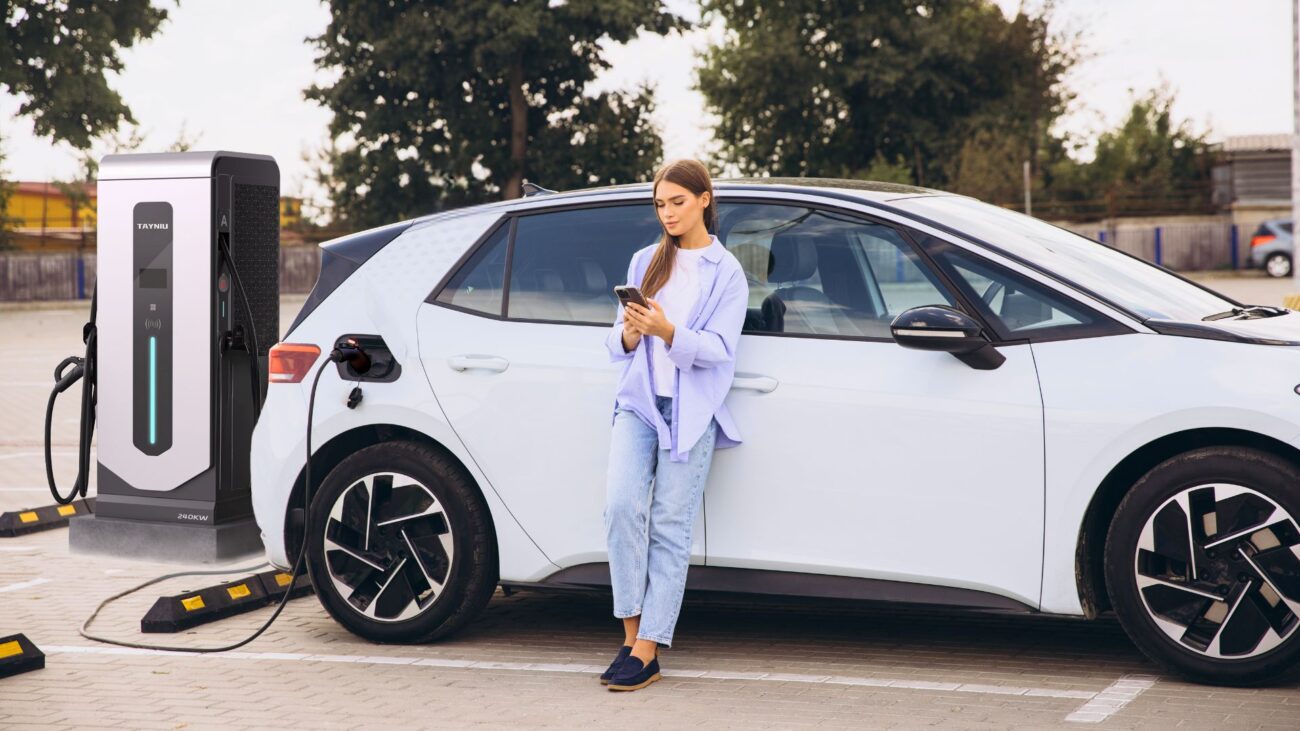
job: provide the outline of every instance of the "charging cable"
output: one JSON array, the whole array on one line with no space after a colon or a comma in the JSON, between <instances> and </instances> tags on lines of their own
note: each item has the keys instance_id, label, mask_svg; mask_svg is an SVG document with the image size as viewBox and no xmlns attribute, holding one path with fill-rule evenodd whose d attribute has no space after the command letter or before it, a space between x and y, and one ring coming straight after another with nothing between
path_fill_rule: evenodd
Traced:
<instances>
[{"instance_id":1,"label":"charging cable","mask_svg":"<svg viewBox=\"0 0 1300 731\"><path fill-rule=\"evenodd\" d=\"M84 357L67 357L55 370L55 385L48 400L45 427L45 462L50 491L59 504L69 504L79 497L85 498L89 482L90 444L95 426L97 391L97 285L91 301L90 319L83 328ZM77 476L69 496L60 495L54 478L51 455L51 438L53 410L58 395L83 379ZM176 647L116 640L90 634L89 627L104 607L115 601L159 582L185 576L222 575L251 572L269 565L264 562L247 568L176 572L157 577L105 599L83 623L78 633L84 638L103 643L140 649L208 653L232 650L254 641L277 619L292 594L292 586L288 587L272 615L253 634L237 643L213 648ZM321 376L330 363L348 363L357 374L367 373L371 364L369 356L354 339L349 338L339 342L315 372L309 398L306 432L306 460L304 468L304 529L303 538L290 575L295 580L302 572L306 552L312 496L311 457L311 437L316 391ZM260 416L262 404L259 370L257 366L259 343L250 303L225 236L218 236L218 246L231 274L248 318L249 337L242 347L248 354L255 423ZM223 350L231 338L223 338Z\"/></svg>"},{"instance_id":2,"label":"charging cable","mask_svg":"<svg viewBox=\"0 0 1300 731\"><path fill-rule=\"evenodd\" d=\"M250 349L247 343L243 343L243 348L249 355L250 380L253 393L254 423L259 418L262 404L260 378L260 373L256 363L260 350L253 314L233 257L230 251L227 235L218 235L218 244L222 254L231 271L232 278L240 295L248 322L252 346Z\"/></svg>"},{"instance_id":3,"label":"charging cable","mask_svg":"<svg viewBox=\"0 0 1300 731\"><path fill-rule=\"evenodd\" d=\"M47 402L44 437L44 454L48 486L55 501L59 504L66 505L86 496L89 484L91 443L95 427L97 396L97 283L92 295L89 321L83 327L84 357L71 356L63 360L54 371L55 382ZM52 426L54 407L59 395L75 384L78 380L82 380L82 394L79 427L79 441L76 479L68 495L63 495L57 486L52 463ZM250 381L253 395L254 421L259 417L262 404L260 378L257 362L259 350L257 333L250 304L225 235L218 237L219 249L229 268L247 314L251 346L244 342L243 347L249 356ZM226 338L221 346L225 351Z\"/></svg>"},{"instance_id":4,"label":"charging cable","mask_svg":"<svg viewBox=\"0 0 1300 731\"><path fill-rule=\"evenodd\" d=\"M304 525L302 540L290 575L295 580L303 568L311 523L311 505L313 497L313 484L311 474L311 438L317 387L325 369L332 363L346 362L360 374L369 370L371 362L363 348L354 340L350 338L338 343L325 360L318 366L314 375L309 397L306 430L306 461L304 467ZM103 608L114 601L161 581L182 576L246 573L268 565L264 563L249 568L220 570L179 572L158 577L105 599L84 622L78 633L84 638L108 644L140 649L185 652L212 653L233 650L250 643L262 634L278 617L292 594L292 586L287 587L274 612L252 635L234 644L211 648L166 646L109 639L90 634L88 628Z\"/></svg>"},{"instance_id":5,"label":"charging cable","mask_svg":"<svg viewBox=\"0 0 1300 731\"><path fill-rule=\"evenodd\" d=\"M84 357L71 356L63 360L54 371L55 384L48 399L45 422L44 454L48 485L53 497L58 504L67 505L79 498L85 498L89 482L90 449L96 415L97 385L97 330L96 326L97 286L92 295L89 321L83 327ZM66 496L62 495L57 487L52 467L51 438L53 411L58 395L83 378L77 475L70 493Z\"/></svg>"}]
</instances>

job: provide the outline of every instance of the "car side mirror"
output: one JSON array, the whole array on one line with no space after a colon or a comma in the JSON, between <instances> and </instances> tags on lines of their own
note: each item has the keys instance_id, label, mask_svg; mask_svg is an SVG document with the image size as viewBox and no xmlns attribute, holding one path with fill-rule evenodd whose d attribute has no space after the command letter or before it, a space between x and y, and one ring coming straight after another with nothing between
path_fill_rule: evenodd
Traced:
<instances>
[{"instance_id":1,"label":"car side mirror","mask_svg":"<svg viewBox=\"0 0 1300 731\"><path fill-rule=\"evenodd\" d=\"M995 369L1005 362L1005 356L996 350L982 332L983 328L979 322L961 310L946 305L928 305L909 309L899 314L891 323L891 334L900 346L921 350L948 352L972 368L983 370Z\"/></svg>"}]
</instances>

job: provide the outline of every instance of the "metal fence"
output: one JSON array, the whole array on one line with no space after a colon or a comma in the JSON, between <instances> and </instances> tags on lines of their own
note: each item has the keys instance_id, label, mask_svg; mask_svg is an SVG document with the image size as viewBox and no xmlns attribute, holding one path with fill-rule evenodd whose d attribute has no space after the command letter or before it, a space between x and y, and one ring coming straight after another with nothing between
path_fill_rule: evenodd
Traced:
<instances>
[{"instance_id":1,"label":"metal fence","mask_svg":"<svg viewBox=\"0 0 1300 731\"><path fill-rule=\"evenodd\" d=\"M1228 222L1177 222L1158 225L1121 224L1116 226L1084 225L1070 225L1066 227L1075 232L1170 269L1184 271L1243 268L1249 265L1248 252L1242 250L1240 227Z\"/></svg>"},{"instance_id":2,"label":"metal fence","mask_svg":"<svg viewBox=\"0 0 1300 731\"><path fill-rule=\"evenodd\" d=\"M96 254L79 255L74 253L37 254L31 253L0 253L0 301L28 301L89 299L94 289L96 274ZM280 293L301 294L308 293L316 281L320 266L320 249L315 246L280 248L279 267Z\"/></svg>"}]
</instances>

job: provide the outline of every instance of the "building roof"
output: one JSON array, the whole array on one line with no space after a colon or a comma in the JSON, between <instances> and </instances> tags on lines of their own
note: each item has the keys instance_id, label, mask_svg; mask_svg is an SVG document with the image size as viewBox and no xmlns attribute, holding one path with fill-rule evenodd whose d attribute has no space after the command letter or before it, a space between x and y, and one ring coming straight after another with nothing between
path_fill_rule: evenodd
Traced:
<instances>
[{"instance_id":1,"label":"building roof","mask_svg":"<svg viewBox=\"0 0 1300 731\"><path fill-rule=\"evenodd\" d=\"M12 192L17 193L25 193L39 195L47 195L58 196L63 194L58 182L22 181L18 181L12 184ZM96 186L93 182L82 186L90 197L96 197Z\"/></svg>"},{"instance_id":2,"label":"building roof","mask_svg":"<svg viewBox=\"0 0 1300 731\"><path fill-rule=\"evenodd\" d=\"M1292 149L1294 135L1287 133L1279 133L1275 134L1264 134L1229 136L1224 139L1222 146L1223 152L1252 152L1275 151L1288 151Z\"/></svg>"}]
</instances>

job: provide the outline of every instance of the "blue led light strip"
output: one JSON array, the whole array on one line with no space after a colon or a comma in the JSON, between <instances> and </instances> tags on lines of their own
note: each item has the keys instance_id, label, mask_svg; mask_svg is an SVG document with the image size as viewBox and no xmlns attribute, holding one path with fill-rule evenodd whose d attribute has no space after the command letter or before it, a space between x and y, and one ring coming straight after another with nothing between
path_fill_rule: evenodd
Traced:
<instances>
[{"instance_id":1,"label":"blue led light strip","mask_svg":"<svg viewBox=\"0 0 1300 731\"><path fill-rule=\"evenodd\" d=\"M150 346L149 357L149 442L151 445L156 444L156 337L151 335L149 346Z\"/></svg>"}]
</instances>

